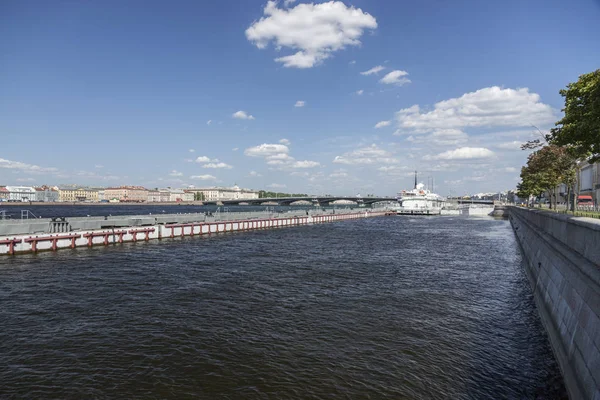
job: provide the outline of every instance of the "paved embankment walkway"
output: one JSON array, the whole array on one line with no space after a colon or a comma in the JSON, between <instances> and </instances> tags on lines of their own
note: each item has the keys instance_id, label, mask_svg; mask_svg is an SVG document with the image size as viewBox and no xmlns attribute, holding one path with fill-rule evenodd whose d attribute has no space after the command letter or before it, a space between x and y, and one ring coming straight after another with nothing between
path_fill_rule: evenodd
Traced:
<instances>
[{"instance_id":1,"label":"paved embankment walkway","mask_svg":"<svg viewBox=\"0 0 600 400\"><path fill-rule=\"evenodd\" d=\"M243 213L222 213L218 215L192 214L170 214L135 216L69 218L44 220L39 219L10 221L0 221L0 255L11 255L34 252L100 245L109 245L127 242L147 241L157 239L222 233L330 222L387 215L384 210L378 211L368 210L341 212L308 212L299 210L287 213L253 212Z\"/></svg>"}]
</instances>

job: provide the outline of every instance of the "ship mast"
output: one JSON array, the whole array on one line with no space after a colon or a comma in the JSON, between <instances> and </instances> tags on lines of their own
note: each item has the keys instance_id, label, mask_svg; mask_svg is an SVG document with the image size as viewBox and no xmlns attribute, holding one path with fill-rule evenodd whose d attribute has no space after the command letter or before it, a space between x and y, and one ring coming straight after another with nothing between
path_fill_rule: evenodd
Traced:
<instances>
[{"instance_id":1,"label":"ship mast","mask_svg":"<svg viewBox=\"0 0 600 400\"><path fill-rule=\"evenodd\" d=\"M417 187L417 172L415 169L415 178L414 189L418 188Z\"/></svg>"}]
</instances>

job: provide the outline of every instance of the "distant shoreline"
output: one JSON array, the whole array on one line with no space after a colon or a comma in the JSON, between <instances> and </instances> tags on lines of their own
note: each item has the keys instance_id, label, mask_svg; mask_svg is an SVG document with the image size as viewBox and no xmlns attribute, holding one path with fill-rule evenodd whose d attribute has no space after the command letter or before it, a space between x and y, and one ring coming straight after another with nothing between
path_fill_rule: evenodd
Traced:
<instances>
[{"instance_id":1,"label":"distant shoreline","mask_svg":"<svg viewBox=\"0 0 600 400\"><path fill-rule=\"evenodd\" d=\"M101 202L0 202L0 208L6 206L70 206L155 206L166 206L179 205L192 206L194 205L201 206L205 205L199 201L195 201L193 202L145 202L139 203L117 202L119 203Z\"/></svg>"}]
</instances>

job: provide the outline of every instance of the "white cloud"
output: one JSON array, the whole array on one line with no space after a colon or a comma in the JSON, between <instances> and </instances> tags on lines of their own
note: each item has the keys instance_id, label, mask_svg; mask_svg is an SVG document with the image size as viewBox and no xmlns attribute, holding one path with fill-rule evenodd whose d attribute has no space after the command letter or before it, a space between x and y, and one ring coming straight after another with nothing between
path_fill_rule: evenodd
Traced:
<instances>
[{"instance_id":1,"label":"white cloud","mask_svg":"<svg viewBox=\"0 0 600 400\"><path fill-rule=\"evenodd\" d=\"M190 153L194 153L195 151L195 149L190 149L188 150Z\"/></svg>"},{"instance_id":2,"label":"white cloud","mask_svg":"<svg viewBox=\"0 0 600 400\"><path fill-rule=\"evenodd\" d=\"M254 120L255 118L254 116L249 114L245 111L239 110L241 111L238 111L233 114L232 115L233 118L237 119L250 120Z\"/></svg>"},{"instance_id":3,"label":"white cloud","mask_svg":"<svg viewBox=\"0 0 600 400\"><path fill-rule=\"evenodd\" d=\"M286 164L286 162L280 159L271 159L267 161L267 164L273 166L281 166Z\"/></svg>"},{"instance_id":4,"label":"white cloud","mask_svg":"<svg viewBox=\"0 0 600 400\"><path fill-rule=\"evenodd\" d=\"M278 160L289 161L294 159L294 158L285 153L276 153L278 154L273 154L266 157L270 160Z\"/></svg>"},{"instance_id":5,"label":"white cloud","mask_svg":"<svg viewBox=\"0 0 600 400\"><path fill-rule=\"evenodd\" d=\"M356 64L356 60L353 60L348 63L351 65Z\"/></svg>"},{"instance_id":6,"label":"white cloud","mask_svg":"<svg viewBox=\"0 0 600 400\"><path fill-rule=\"evenodd\" d=\"M17 178L16 181L19 182L33 182L36 180L33 178L29 177L27 178Z\"/></svg>"},{"instance_id":7,"label":"white cloud","mask_svg":"<svg viewBox=\"0 0 600 400\"><path fill-rule=\"evenodd\" d=\"M305 171L294 171L290 173L291 176L295 176L307 178L310 177L310 173Z\"/></svg>"},{"instance_id":8,"label":"white cloud","mask_svg":"<svg viewBox=\"0 0 600 400\"><path fill-rule=\"evenodd\" d=\"M90 179L109 181L117 181L128 177L122 177L111 175L100 175L95 171L89 171L81 170L74 174L78 177L84 177ZM62 179L62 176L58 176L61 177Z\"/></svg>"},{"instance_id":9,"label":"white cloud","mask_svg":"<svg viewBox=\"0 0 600 400\"><path fill-rule=\"evenodd\" d=\"M232 147L232 151L237 151L240 149L237 147L233 148Z\"/></svg>"},{"instance_id":10,"label":"white cloud","mask_svg":"<svg viewBox=\"0 0 600 400\"><path fill-rule=\"evenodd\" d=\"M276 58L275 61L280 62L286 67L305 68L310 68L329 58L331 54L348 46L357 46L361 44L360 39L365 29L377 29L377 23L374 17L358 8L346 6L342 1L331 1L319 4L307 3L299 4L293 8L287 9L278 9L276 1L268 1L264 9L264 16L259 20L254 22L245 32L247 39L261 49L265 49L272 41L277 49L286 48L298 51L294 54Z\"/></svg>"},{"instance_id":11,"label":"white cloud","mask_svg":"<svg viewBox=\"0 0 600 400\"><path fill-rule=\"evenodd\" d=\"M370 146L360 148L351 152L346 153L341 156L336 156L332 162L340 164L357 165L384 164L393 164L399 162L389 151L379 148L375 143Z\"/></svg>"},{"instance_id":12,"label":"white cloud","mask_svg":"<svg viewBox=\"0 0 600 400\"><path fill-rule=\"evenodd\" d=\"M95 165L96 170L97 169L101 169L105 167L102 165Z\"/></svg>"},{"instance_id":13,"label":"white cloud","mask_svg":"<svg viewBox=\"0 0 600 400\"><path fill-rule=\"evenodd\" d=\"M263 176L261 174L257 172L252 170L252 171L249 172L249 176L254 177L259 177Z\"/></svg>"},{"instance_id":14,"label":"white cloud","mask_svg":"<svg viewBox=\"0 0 600 400\"><path fill-rule=\"evenodd\" d=\"M305 105L305 101L298 100L295 104L294 107L304 107Z\"/></svg>"},{"instance_id":15,"label":"white cloud","mask_svg":"<svg viewBox=\"0 0 600 400\"><path fill-rule=\"evenodd\" d=\"M360 96L361 95L364 93L364 90L360 89L361 90L357 90L355 93Z\"/></svg>"},{"instance_id":16,"label":"white cloud","mask_svg":"<svg viewBox=\"0 0 600 400\"><path fill-rule=\"evenodd\" d=\"M286 145L282 144L267 144L266 143L256 146L245 149L244 154L251 157L265 157L274 156L278 154L285 153L289 153L289 149Z\"/></svg>"},{"instance_id":17,"label":"white cloud","mask_svg":"<svg viewBox=\"0 0 600 400\"><path fill-rule=\"evenodd\" d=\"M377 129L391 125L391 121L387 120L385 121L381 121L377 123L377 124L373 127Z\"/></svg>"},{"instance_id":18,"label":"white cloud","mask_svg":"<svg viewBox=\"0 0 600 400\"><path fill-rule=\"evenodd\" d=\"M222 162L217 162L219 163L209 163L202 166L202 168L219 169L229 169L233 168L232 166Z\"/></svg>"},{"instance_id":19,"label":"white cloud","mask_svg":"<svg viewBox=\"0 0 600 400\"><path fill-rule=\"evenodd\" d=\"M213 120L208 120L207 123L207 125L211 125L212 121Z\"/></svg>"},{"instance_id":20,"label":"white cloud","mask_svg":"<svg viewBox=\"0 0 600 400\"><path fill-rule=\"evenodd\" d=\"M518 171L517 168L513 167L506 167L501 170L504 172L513 173Z\"/></svg>"},{"instance_id":21,"label":"white cloud","mask_svg":"<svg viewBox=\"0 0 600 400\"><path fill-rule=\"evenodd\" d=\"M168 174L171 176L177 177L178 176L183 176L183 173L175 170L173 170Z\"/></svg>"},{"instance_id":22,"label":"white cloud","mask_svg":"<svg viewBox=\"0 0 600 400\"><path fill-rule=\"evenodd\" d=\"M360 72L361 75L365 75L366 76L374 74L376 74L381 71L385 69L385 67L378 65L366 71Z\"/></svg>"},{"instance_id":23,"label":"white cloud","mask_svg":"<svg viewBox=\"0 0 600 400\"><path fill-rule=\"evenodd\" d=\"M329 58L329 55L323 54L306 53L302 51L300 51L292 55L281 57L276 58L275 61L283 63L284 67L306 68L310 68L314 66L319 64L326 59Z\"/></svg>"},{"instance_id":24,"label":"white cloud","mask_svg":"<svg viewBox=\"0 0 600 400\"><path fill-rule=\"evenodd\" d=\"M11 169L27 173L46 173L57 172L59 169L52 167L41 167L37 165L29 164L21 162L4 159L0 158L0 168Z\"/></svg>"},{"instance_id":25,"label":"white cloud","mask_svg":"<svg viewBox=\"0 0 600 400\"><path fill-rule=\"evenodd\" d=\"M287 7L292 4L296 1L298 0L284 0L284 6Z\"/></svg>"},{"instance_id":26,"label":"white cloud","mask_svg":"<svg viewBox=\"0 0 600 400\"><path fill-rule=\"evenodd\" d=\"M190 179L197 180L214 180L218 179L214 176L206 174L207 175L196 175L190 176Z\"/></svg>"},{"instance_id":27,"label":"white cloud","mask_svg":"<svg viewBox=\"0 0 600 400\"><path fill-rule=\"evenodd\" d=\"M494 145L494 147L499 149L506 150L521 150L521 145L524 143L520 141L512 141L508 142L505 142Z\"/></svg>"},{"instance_id":28,"label":"white cloud","mask_svg":"<svg viewBox=\"0 0 600 400\"><path fill-rule=\"evenodd\" d=\"M383 166L376 169L383 172L388 172L407 171L411 169L409 167L403 166L391 165L393 166ZM414 173L411 170L410 174Z\"/></svg>"},{"instance_id":29,"label":"white cloud","mask_svg":"<svg viewBox=\"0 0 600 400\"><path fill-rule=\"evenodd\" d=\"M292 164L289 166L292 168L312 168L317 167L321 165L319 162L313 161L306 160L302 161L296 161Z\"/></svg>"},{"instance_id":30,"label":"white cloud","mask_svg":"<svg viewBox=\"0 0 600 400\"><path fill-rule=\"evenodd\" d=\"M423 143L441 146L459 145L465 143L468 139L468 135L462 131L458 129L437 129L432 133L426 136L422 136L418 135L416 137L411 135L406 140L413 143Z\"/></svg>"},{"instance_id":31,"label":"white cloud","mask_svg":"<svg viewBox=\"0 0 600 400\"><path fill-rule=\"evenodd\" d=\"M461 147L456 149L447 151L434 156L425 156L424 159L427 160L458 160L477 159L488 158L494 156L494 153L490 150L486 148Z\"/></svg>"},{"instance_id":32,"label":"white cloud","mask_svg":"<svg viewBox=\"0 0 600 400\"><path fill-rule=\"evenodd\" d=\"M279 144L264 144L248 148L244 152L245 155L252 157L263 157L267 164L275 169L284 171L292 169L301 169L317 167L321 165L319 162L307 160L296 161L295 158L289 155L289 147L290 141L286 139L281 139Z\"/></svg>"},{"instance_id":33,"label":"white cloud","mask_svg":"<svg viewBox=\"0 0 600 400\"><path fill-rule=\"evenodd\" d=\"M383 77L379 82L385 84L392 84L396 85L401 86L407 83L411 83L410 79L406 78L406 75L408 75L408 72L400 70L394 70Z\"/></svg>"},{"instance_id":34,"label":"white cloud","mask_svg":"<svg viewBox=\"0 0 600 400\"><path fill-rule=\"evenodd\" d=\"M348 177L348 173L346 171L342 170L337 170L335 171L328 176L331 178L344 178Z\"/></svg>"},{"instance_id":35,"label":"white cloud","mask_svg":"<svg viewBox=\"0 0 600 400\"><path fill-rule=\"evenodd\" d=\"M457 98L453 98L436 103L433 110L423 113L418 105L403 109L396 113L396 118L400 129L411 132L422 133L438 129L460 129L470 127L491 127L510 126L517 127L552 123L556 118L550 106L541 102L538 94L530 93L528 88L516 89L503 89L499 87L489 87L465 94Z\"/></svg>"},{"instance_id":36,"label":"white cloud","mask_svg":"<svg viewBox=\"0 0 600 400\"><path fill-rule=\"evenodd\" d=\"M204 156L200 156L196 158L195 162L198 163L206 163L211 162L211 159L208 157Z\"/></svg>"},{"instance_id":37,"label":"white cloud","mask_svg":"<svg viewBox=\"0 0 600 400\"><path fill-rule=\"evenodd\" d=\"M286 186L285 184L281 184L274 183L267 185L267 187L272 188L285 188Z\"/></svg>"}]
</instances>

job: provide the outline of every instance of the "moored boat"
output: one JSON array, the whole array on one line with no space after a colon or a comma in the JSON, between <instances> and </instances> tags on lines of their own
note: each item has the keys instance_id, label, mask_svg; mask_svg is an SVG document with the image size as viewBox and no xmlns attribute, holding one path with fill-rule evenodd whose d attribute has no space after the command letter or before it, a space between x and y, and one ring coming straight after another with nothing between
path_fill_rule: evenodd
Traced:
<instances>
[{"instance_id":1,"label":"moored boat","mask_svg":"<svg viewBox=\"0 0 600 400\"><path fill-rule=\"evenodd\" d=\"M441 196L425 188L424 183L417 183L417 174L415 170L415 184L413 189L409 190L404 190L398 193L397 199L399 203L399 207L397 207L396 211L398 215L440 215L441 211L445 204L446 200Z\"/></svg>"}]
</instances>

